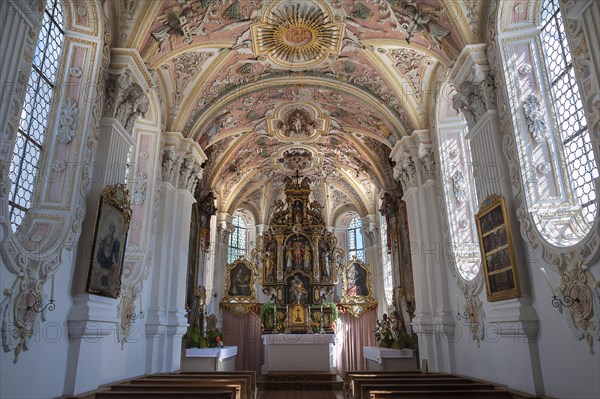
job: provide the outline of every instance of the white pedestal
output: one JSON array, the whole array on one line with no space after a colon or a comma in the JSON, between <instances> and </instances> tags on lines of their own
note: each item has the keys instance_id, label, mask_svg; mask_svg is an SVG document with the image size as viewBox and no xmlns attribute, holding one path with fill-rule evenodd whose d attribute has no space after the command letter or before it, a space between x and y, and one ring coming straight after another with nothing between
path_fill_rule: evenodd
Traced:
<instances>
[{"instance_id":1,"label":"white pedestal","mask_svg":"<svg viewBox=\"0 0 600 399\"><path fill-rule=\"evenodd\" d=\"M335 372L333 365L333 354L334 334L271 334L269 335L262 335L264 350L264 363L261 369L263 375L271 371L316 371Z\"/></svg>"},{"instance_id":2,"label":"white pedestal","mask_svg":"<svg viewBox=\"0 0 600 399\"><path fill-rule=\"evenodd\" d=\"M413 371L417 370L417 365L414 357L414 353L412 349L395 349L376 347L363 347L363 354L366 360L367 366L367 370L374 371Z\"/></svg>"},{"instance_id":3,"label":"white pedestal","mask_svg":"<svg viewBox=\"0 0 600 399\"><path fill-rule=\"evenodd\" d=\"M226 346L222 348L205 348L201 349L197 348L192 348L186 349L185 355L182 358L181 367L182 371L235 371L235 358L237 354L237 346Z\"/></svg>"}]
</instances>

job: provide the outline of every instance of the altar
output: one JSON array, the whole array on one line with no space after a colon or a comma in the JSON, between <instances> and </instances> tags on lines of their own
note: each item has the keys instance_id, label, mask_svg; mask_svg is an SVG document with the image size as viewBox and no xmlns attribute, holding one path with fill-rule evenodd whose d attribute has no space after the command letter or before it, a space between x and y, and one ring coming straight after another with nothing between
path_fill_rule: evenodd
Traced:
<instances>
[{"instance_id":1,"label":"altar","mask_svg":"<svg viewBox=\"0 0 600 399\"><path fill-rule=\"evenodd\" d=\"M260 371L264 375L272 371L312 371L335 372L333 365L333 346L335 338L333 334L264 334L262 337L264 349L264 363Z\"/></svg>"},{"instance_id":2,"label":"altar","mask_svg":"<svg viewBox=\"0 0 600 399\"><path fill-rule=\"evenodd\" d=\"M227 346L219 348L187 348L181 362L181 370L187 372L210 371L235 371L235 358L237 354L237 346Z\"/></svg>"},{"instance_id":3,"label":"altar","mask_svg":"<svg viewBox=\"0 0 600 399\"><path fill-rule=\"evenodd\" d=\"M416 360L414 357L414 351L411 349L396 349L377 347L363 347L363 355L366 360L367 370L374 371L417 371L417 366Z\"/></svg>"}]
</instances>

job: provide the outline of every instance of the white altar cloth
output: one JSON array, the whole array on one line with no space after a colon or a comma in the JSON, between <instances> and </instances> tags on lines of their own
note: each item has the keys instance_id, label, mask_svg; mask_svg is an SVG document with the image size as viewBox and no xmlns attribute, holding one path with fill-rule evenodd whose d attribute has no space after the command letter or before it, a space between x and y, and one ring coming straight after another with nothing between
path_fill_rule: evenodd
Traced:
<instances>
[{"instance_id":1,"label":"white altar cloth","mask_svg":"<svg viewBox=\"0 0 600 399\"><path fill-rule=\"evenodd\" d=\"M396 349L377 347L363 347L363 356L368 359L373 360L380 364L382 363L384 358L413 358L413 349Z\"/></svg>"},{"instance_id":2,"label":"white altar cloth","mask_svg":"<svg viewBox=\"0 0 600 399\"><path fill-rule=\"evenodd\" d=\"M367 366L367 370L376 371L412 371L417 369L414 357L414 353L412 349L396 349L377 347L363 347L363 355L366 360Z\"/></svg>"},{"instance_id":3,"label":"white altar cloth","mask_svg":"<svg viewBox=\"0 0 600 399\"><path fill-rule=\"evenodd\" d=\"M186 349L185 354L182 358L181 367L183 371L235 371L235 358L238 350L237 346L225 346L221 348L190 348Z\"/></svg>"},{"instance_id":4,"label":"white altar cloth","mask_svg":"<svg viewBox=\"0 0 600 399\"><path fill-rule=\"evenodd\" d=\"M266 334L262 336L264 348L264 363L261 370L263 375L271 371L318 371L335 372L333 365L333 346L335 339L334 334Z\"/></svg>"}]
</instances>

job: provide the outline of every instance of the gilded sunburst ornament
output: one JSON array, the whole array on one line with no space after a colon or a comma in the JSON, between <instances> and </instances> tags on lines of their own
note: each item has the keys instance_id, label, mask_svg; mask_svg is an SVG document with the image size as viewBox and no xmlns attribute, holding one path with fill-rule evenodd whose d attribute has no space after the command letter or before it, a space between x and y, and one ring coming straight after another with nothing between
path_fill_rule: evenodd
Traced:
<instances>
[{"instance_id":1,"label":"gilded sunburst ornament","mask_svg":"<svg viewBox=\"0 0 600 399\"><path fill-rule=\"evenodd\" d=\"M319 5L307 2L299 3L284 2L275 5L270 10L266 10L263 20L254 24L252 28L254 51L257 56L264 56L277 66L294 69L305 69L319 64L327 59L330 54L339 54L344 29L343 24L335 21L336 19L326 5Z\"/></svg>"}]
</instances>

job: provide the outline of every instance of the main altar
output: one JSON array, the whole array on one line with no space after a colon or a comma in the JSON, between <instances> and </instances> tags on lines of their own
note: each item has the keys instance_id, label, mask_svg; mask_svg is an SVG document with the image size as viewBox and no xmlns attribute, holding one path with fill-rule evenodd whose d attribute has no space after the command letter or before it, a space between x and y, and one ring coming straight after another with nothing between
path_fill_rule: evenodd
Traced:
<instances>
[{"instance_id":1,"label":"main altar","mask_svg":"<svg viewBox=\"0 0 600 399\"><path fill-rule=\"evenodd\" d=\"M337 239L326 227L321 204L310 200L310 179L297 176L285 178L285 202L277 199L271 221L266 232L257 238L257 247L252 253L252 263L258 265L259 273L259 282L270 299L269 312L264 312L262 316L263 330L264 334L275 333L332 333L332 301L334 288L338 281L338 273L344 253L337 245Z\"/></svg>"}]
</instances>

